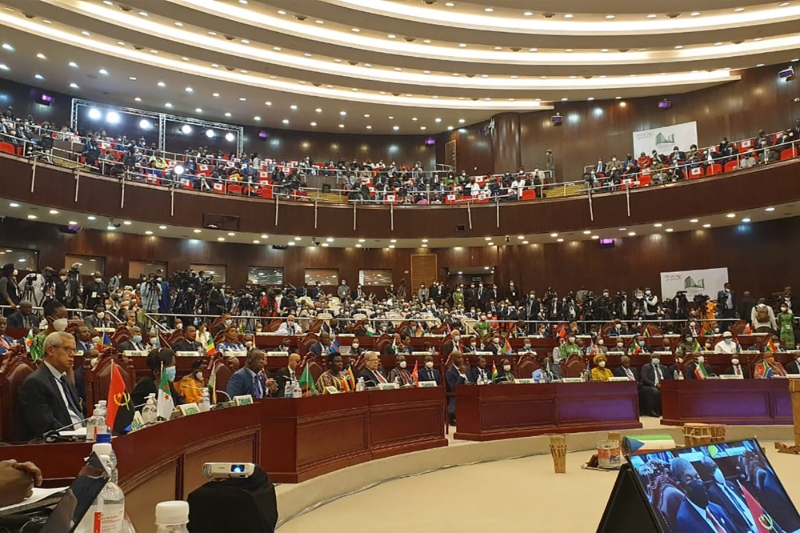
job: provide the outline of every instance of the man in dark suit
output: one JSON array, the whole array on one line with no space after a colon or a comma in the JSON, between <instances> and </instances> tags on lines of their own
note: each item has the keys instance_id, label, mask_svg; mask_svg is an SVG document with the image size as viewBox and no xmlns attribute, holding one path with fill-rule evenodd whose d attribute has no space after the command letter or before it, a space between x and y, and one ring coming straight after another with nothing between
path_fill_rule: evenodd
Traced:
<instances>
[{"instance_id":1,"label":"man in dark suit","mask_svg":"<svg viewBox=\"0 0 800 533\"><path fill-rule=\"evenodd\" d=\"M735 295L731 288L730 283L725 283L723 290L718 292L717 299L717 308L720 309L722 321L720 323L720 330L724 333L733 324L737 314L737 309Z\"/></svg>"},{"instance_id":2,"label":"man in dark suit","mask_svg":"<svg viewBox=\"0 0 800 533\"><path fill-rule=\"evenodd\" d=\"M276 381L265 376L264 368L266 360L266 353L258 349L253 349L248 353L244 366L232 374L229 380L225 391L232 400L235 396L250 395L256 399L269 397L271 391L274 392L277 388Z\"/></svg>"},{"instance_id":3,"label":"man in dark suit","mask_svg":"<svg viewBox=\"0 0 800 533\"><path fill-rule=\"evenodd\" d=\"M744 364L745 365L741 364L738 354L734 354L732 357L730 366L725 369L725 374L732 375L742 375L745 380L751 378L749 370L748 365ZM796 362L793 364L797 364ZM788 367L787 370L788 373Z\"/></svg>"},{"instance_id":4,"label":"man in dark suit","mask_svg":"<svg viewBox=\"0 0 800 533\"><path fill-rule=\"evenodd\" d=\"M46 337L43 345L44 361L23 383L18 390L17 403L17 412L19 432L17 436L20 440L29 440L43 435L48 432L73 424L77 427L82 427L84 414L81 407L78 393L74 385L67 377L67 373L73 366L76 345L73 335L62 332L53 332Z\"/></svg>"},{"instance_id":5,"label":"man in dark suit","mask_svg":"<svg viewBox=\"0 0 800 533\"><path fill-rule=\"evenodd\" d=\"M380 356L378 352L370 351L365 353L365 368L358 374L357 378L363 378L364 382L367 387L377 387L379 384L388 383L387 379L380 367Z\"/></svg>"},{"instance_id":6,"label":"man in dark suit","mask_svg":"<svg viewBox=\"0 0 800 533\"><path fill-rule=\"evenodd\" d=\"M191 352L197 352L204 348L196 339L197 332L195 327L190 325L184 328L184 338L175 343L172 348L176 352L182 351Z\"/></svg>"},{"instance_id":7,"label":"man in dark suit","mask_svg":"<svg viewBox=\"0 0 800 533\"><path fill-rule=\"evenodd\" d=\"M319 359L325 359L330 351L330 346L331 342L329 333L325 331L321 331L319 335L319 341L311 346L309 349L309 353L313 354Z\"/></svg>"},{"instance_id":8,"label":"man in dark suit","mask_svg":"<svg viewBox=\"0 0 800 533\"><path fill-rule=\"evenodd\" d=\"M297 381L296 369L299 364L301 359L299 354L294 353L289 356L287 366L280 369L276 372L275 377L277 385L275 396L281 398L285 396L286 385Z\"/></svg>"},{"instance_id":9,"label":"man in dark suit","mask_svg":"<svg viewBox=\"0 0 800 533\"><path fill-rule=\"evenodd\" d=\"M651 362L644 365L641 370L641 386L639 390L639 394L642 405L642 413L646 415L657 417L661 417L661 394L660 390L661 382L670 378L667 368L660 364L660 359L656 353L651 354Z\"/></svg>"},{"instance_id":10,"label":"man in dark suit","mask_svg":"<svg viewBox=\"0 0 800 533\"><path fill-rule=\"evenodd\" d=\"M423 368L418 370L419 381L435 381L439 387L442 383L440 374L438 370L434 368L434 362L432 356L428 355L429 356L425 356L425 364Z\"/></svg>"},{"instance_id":11,"label":"man in dark suit","mask_svg":"<svg viewBox=\"0 0 800 533\"><path fill-rule=\"evenodd\" d=\"M491 382L491 373L487 366L486 357L480 356L475 363L475 366L467 370L470 382L477 384L486 384Z\"/></svg>"},{"instance_id":12,"label":"man in dark suit","mask_svg":"<svg viewBox=\"0 0 800 533\"><path fill-rule=\"evenodd\" d=\"M618 377L625 377L634 382L638 383L642 382L637 368L631 366L630 361L630 357L625 355L620 358L621 366L617 368L613 371L613 374Z\"/></svg>"},{"instance_id":13,"label":"man in dark suit","mask_svg":"<svg viewBox=\"0 0 800 533\"><path fill-rule=\"evenodd\" d=\"M713 480L707 487L708 500L723 508L735 525L735 531L758 531L743 495L735 484L726 480L716 463L709 457L705 456L701 461L702 465Z\"/></svg>"},{"instance_id":14,"label":"man in dark suit","mask_svg":"<svg viewBox=\"0 0 800 533\"><path fill-rule=\"evenodd\" d=\"M738 531L747 531L734 528L734 523L724 509L717 504L710 501L702 480L693 465L683 457L675 457L670 464L670 471L686 495L680 506L675 520L677 533L714 533Z\"/></svg>"},{"instance_id":15,"label":"man in dark suit","mask_svg":"<svg viewBox=\"0 0 800 533\"><path fill-rule=\"evenodd\" d=\"M455 417L456 407L455 390L457 385L464 385L468 384L468 380L465 369L463 366L463 356L459 351L455 351L450 354L452 363L446 372L446 393L453 393L448 398L448 417L451 425L455 425L456 421Z\"/></svg>"},{"instance_id":16,"label":"man in dark suit","mask_svg":"<svg viewBox=\"0 0 800 533\"><path fill-rule=\"evenodd\" d=\"M142 344L142 333L139 327L133 326L129 330L131 336L130 339L122 343L118 347L118 351L123 353L126 351L136 351L140 352L146 350L145 345Z\"/></svg>"},{"instance_id":17,"label":"man in dark suit","mask_svg":"<svg viewBox=\"0 0 800 533\"><path fill-rule=\"evenodd\" d=\"M798 358L786 364L785 367L787 374L800 374L800 356Z\"/></svg>"},{"instance_id":18,"label":"man in dark suit","mask_svg":"<svg viewBox=\"0 0 800 533\"><path fill-rule=\"evenodd\" d=\"M8 316L7 321L7 327L9 328L24 329L29 330L32 328L38 328L39 320L37 316L33 313L31 302L23 300L19 305L17 311Z\"/></svg>"},{"instance_id":19,"label":"man in dark suit","mask_svg":"<svg viewBox=\"0 0 800 533\"><path fill-rule=\"evenodd\" d=\"M78 353L86 354L89 350L96 349L96 345L91 341L92 335L90 330L86 325L82 325L78 327L76 334L76 348Z\"/></svg>"}]
</instances>

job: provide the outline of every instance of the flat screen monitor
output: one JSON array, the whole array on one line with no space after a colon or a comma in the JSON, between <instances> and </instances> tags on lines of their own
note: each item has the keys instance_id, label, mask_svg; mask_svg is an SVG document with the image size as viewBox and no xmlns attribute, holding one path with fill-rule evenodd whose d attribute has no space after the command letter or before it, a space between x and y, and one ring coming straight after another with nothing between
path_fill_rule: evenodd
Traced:
<instances>
[{"instance_id":1,"label":"flat screen monitor","mask_svg":"<svg viewBox=\"0 0 800 533\"><path fill-rule=\"evenodd\" d=\"M790 532L800 530L800 516L766 457L755 439L746 440L647 453L628 457L629 464L661 531L679 533L696 533L701 531L752 532Z\"/></svg>"}]
</instances>

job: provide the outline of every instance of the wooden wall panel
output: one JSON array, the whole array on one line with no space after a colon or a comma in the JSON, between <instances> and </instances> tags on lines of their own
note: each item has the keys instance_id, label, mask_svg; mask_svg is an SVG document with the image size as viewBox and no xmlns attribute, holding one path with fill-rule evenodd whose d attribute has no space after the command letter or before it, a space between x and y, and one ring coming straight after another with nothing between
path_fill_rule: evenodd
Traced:
<instances>
[{"instance_id":1,"label":"wooden wall panel","mask_svg":"<svg viewBox=\"0 0 800 533\"><path fill-rule=\"evenodd\" d=\"M453 248L426 250L435 256L439 279L446 280L447 272L455 273L466 267L494 267L493 280L504 290L512 279L522 291L535 290L541 295L548 286L562 294L583 287L598 292L605 288L631 293L634 288L648 286L660 293L660 271L728 267L734 290L749 290L755 295L768 295L789 285L800 288L800 271L789 267L788 259L800 255L800 242L790 236L800 233L800 218L789 218L746 225L617 239L615 249L601 249L595 241L576 241L564 243ZM427 252L423 249L293 247L287 250L273 250L270 246L209 242L190 239L175 239L101 231L85 230L76 235L63 234L50 224L6 218L0 225L0 247L37 249L40 253L39 266L61 266L66 253L106 257L106 276L119 272L127 275L129 259L167 261L169 274L187 268L192 263L227 264L228 284L237 287L246 284L248 266L271 266L284 268L285 282L297 285L303 282L305 268L338 268L340 278L356 281L359 269L391 269L396 287L404 277L413 257ZM417 287L411 279L410 292Z\"/></svg>"},{"instance_id":2,"label":"wooden wall panel","mask_svg":"<svg viewBox=\"0 0 800 533\"><path fill-rule=\"evenodd\" d=\"M411 293L414 295L421 283L429 287L433 280L439 279L438 273L437 258L435 254L411 254L411 283L410 287Z\"/></svg>"}]
</instances>

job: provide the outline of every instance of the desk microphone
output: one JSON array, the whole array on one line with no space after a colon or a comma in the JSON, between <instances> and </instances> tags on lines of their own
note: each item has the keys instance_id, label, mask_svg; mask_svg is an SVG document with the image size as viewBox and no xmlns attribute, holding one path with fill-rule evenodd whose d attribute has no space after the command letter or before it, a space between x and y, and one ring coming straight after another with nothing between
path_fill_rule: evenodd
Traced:
<instances>
[{"instance_id":1,"label":"desk microphone","mask_svg":"<svg viewBox=\"0 0 800 533\"><path fill-rule=\"evenodd\" d=\"M77 424L83 424L95 415L93 415L82 419L78 422L71 423L60 428L46 432L42 436L34 438L27 443L30 444L35 444L40 441L44 441L48 443L59 442L82 442L86 440L86 435L81 435L61 436L59 433L64 430L72 428ZM146 405L146 402L132 407L135 410Z\"/></svg>"}]
</instances>

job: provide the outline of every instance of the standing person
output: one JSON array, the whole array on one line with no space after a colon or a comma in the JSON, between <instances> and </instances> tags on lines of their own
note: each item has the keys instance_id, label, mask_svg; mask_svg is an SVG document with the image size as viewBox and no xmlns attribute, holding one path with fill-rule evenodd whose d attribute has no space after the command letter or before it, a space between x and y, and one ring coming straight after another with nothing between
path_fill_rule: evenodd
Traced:
<instances>
[{"instance_id":1,"label":"standing person","mask_svg":"<svg viewBox=\"0 0 800 533\"><path fill-rule=\"evenodd\" d=\"M13 264L10 263L3 266L0 272L0 295L2 305L7 305L11 308L4 311L4 315L8 316L15 311L20 301L20 298L16 282L16 277L18 273Z\"/></svg>"},{"instance_id":2,"label":"standing person","mask_svg":"<svg viewBox=\"0 0 800 533\"><path fill-rule=\"evenodd\" d=\"M751 310L751 323L756 333L771 333L772 331L777 330L777 324L773 309L766 304L766 298L760 298L757 305Z\"/></svg>"},{"instance_id":3,"label":"standing person","mask_svg":"<svg viewBox=\"0 0 800 533\"><path fill-rule=\"evenodd\" d=\"M555 177L555 161L552 149L547 149L545 157L546 157L546 170L550 171Z\"/></svg>"},{"instance_id":4,"label":"standing person","mask_svg":"<svg viewBox=\"0 0 800 533\"><path fill-rule=\"evenodd\" d=\"M463 363L463 355L458 351L453 351L450 356L453 364L446 370L446 391L453 394L448 398L448 418L451 425L456 425L456 419L455 414L456 412L456 403L455 394L457 385L464 385L469 382L466 374L466 370Z\"/></svg>"},{"instance_id":5,"label":"standing person","mask_svg":"<svg viewBox=\"0 0 800 533\"><path fill-rule=\"evenodd\" d=\"M795 347L794 322L794 316L792 311L786 302L782 300L780 308L780 313L777 315L776 320L780 333L780 339L784 345L789 349Z\"/></svg>"},{"instance_id":6,"label":"standing person","mask_svg":"<svg viewBox=\"0 0 800 533\"><path fill-rule=\"evenodd\" d=\"M104 308L104 302L108 295L108 288L106 284L102 279L102 274L99 272L94 272L92 280L84 286L84 308L89 309L93 309L99 305Z\"/></svg>"},{"instance_id":7,"label":"standing person","mask_svg":"<svg viewBox=\"0 0 800 533\"><path fill-rule=\"evenodd\" d=\"M732 324L736 317L737 311L735 295L731 288L730 283L725 282L723 290L718 292L717 299L717 305L720 312L720 316L722 320L720 324L720 329L724 334Z\"/></svg>"}]
</instances>

